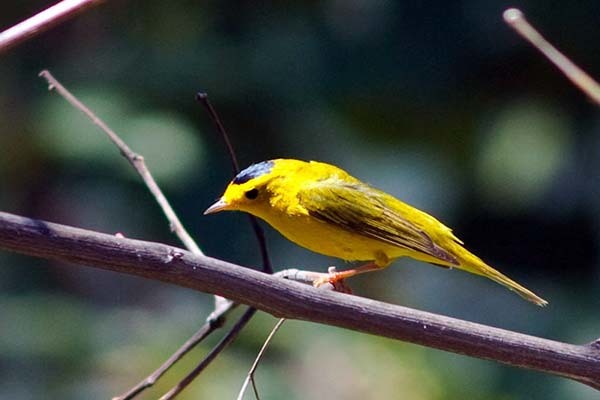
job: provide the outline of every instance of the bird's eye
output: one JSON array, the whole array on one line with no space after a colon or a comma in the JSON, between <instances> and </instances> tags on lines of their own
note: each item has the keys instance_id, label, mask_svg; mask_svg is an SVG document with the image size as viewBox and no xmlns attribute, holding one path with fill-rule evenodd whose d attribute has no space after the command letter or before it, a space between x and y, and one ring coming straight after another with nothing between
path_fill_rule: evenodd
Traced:
<instances>
[{"instance_id":1,"label":"bird's eye","mask_svg":"<svg viewBox=\"0 0 600 400\"><path fill-rule=\"evenodd\" d=\"M257 198L259 193L258 189L254 188L245 192L245 197L248 199L253 200Z\"/></svg>"}]
</instances>

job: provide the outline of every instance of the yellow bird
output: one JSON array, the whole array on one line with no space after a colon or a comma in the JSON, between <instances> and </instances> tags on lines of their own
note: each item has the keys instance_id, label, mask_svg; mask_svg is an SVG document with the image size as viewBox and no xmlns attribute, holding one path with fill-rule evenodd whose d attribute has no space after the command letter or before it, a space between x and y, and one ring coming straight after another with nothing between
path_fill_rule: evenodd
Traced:
<instances>
[{"instance_id":1,"label":"yellow bird","mask_svg":"<svg viewBox=\"0 0 600 400\"><path fill-rule=\"evenodd\" d=\"M540 306L548 305L546 301L488 265L462 246L463 242L456 237L450 229L433 217L353 177L340 168L324 163L312 161L308 162L291 159L277 159L257 163L240 172L231 182L220 199L206 210L205 215L225 210L237 210L247 212L264 220L291 241L315 252L349 261L370 261L366 265L332 274L328 280L334 283L358 274L387 267L394 259L406 256L440 266L460 269L489 278L515 292L524 298Z\"/></svg>"}]
</instances>

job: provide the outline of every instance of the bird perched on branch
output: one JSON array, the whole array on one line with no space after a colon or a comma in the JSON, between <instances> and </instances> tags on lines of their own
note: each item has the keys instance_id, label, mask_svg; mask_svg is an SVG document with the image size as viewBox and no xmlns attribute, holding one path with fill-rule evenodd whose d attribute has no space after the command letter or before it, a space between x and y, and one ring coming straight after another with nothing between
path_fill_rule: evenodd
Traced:
<instances>
[{"instance_id":1,"label":"bird perched on branch","mask_svg":"<svg viewBox=\"0 0 600 400\"><path fill-rule=\"evenodd\" d=\"M221 198L206 210L205 215L229 209L243 211L263 219L291 241L315 252L349 261L369 261L364 265L349 270L332 273L315 283L319 285L328 281L334 284L357 274L381 269L388 266L395 259L406 256L443 267L460 269L489 278L515 292L524 298L540 306L548 305L545 300L493 268L463 247L463 243L454 235L450 229L433 217L353 177L338 167L324 163L312 161L308 162L291 159L277 159L257 163L240 172L229 184Z\"/></svg>"}]
</instances>

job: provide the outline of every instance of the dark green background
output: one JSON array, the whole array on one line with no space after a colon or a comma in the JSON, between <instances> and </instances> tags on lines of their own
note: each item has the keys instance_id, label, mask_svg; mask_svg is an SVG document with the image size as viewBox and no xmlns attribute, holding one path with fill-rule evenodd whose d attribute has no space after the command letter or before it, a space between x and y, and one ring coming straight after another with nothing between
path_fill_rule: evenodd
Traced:
<instances>
[{"instance_id":1,"label":"dark green background","mask_svg":"<svg viewBox=\"0 0 600 400\"><path fill-rule=\"evenodd\" d=\"M465 273L444 270L404 259L382 272L355 279L351 284L358 295L567 342L584 343L599 337L600 120L597 107L502 22L501 13L512 1L442 1L420 2L369 1L277 2L237 1L110 1L0 56L0 210L130 237L177 244L156 204L127 163L92 124L47 89L37 72L47 67L142 154L188 228L208 255L251 266L261 263L245 216L234 213L203 217L202 212L221 192L232 175L224 146L193 94L205 89L224 120L243 165L277 156L328 161L432 214L451 226L472 251L551 302L547 309L539 309L492 282ZM209 295L117 274L73 267L0 252L0 399L106 399L128 388L162 362L205 318L213 303ZM256 377L264 399L318 399L594 399L597 393L579 383L434 350L310 323L287 322L275 339ZM520 6L547 37L593 75L600 78L600 6L596 0L575 2L522 2ZM276 320L261 314L231 347L180 398L234 399L255 354ZM275 266L326 270L327 265L345 265L294 246L266 227ZM5 28L52 3L40 1L20 1L2 5L1 26ZM186 373L218 338L213 337L143 398L156 398Z\"/></svg>"}]
</instances>

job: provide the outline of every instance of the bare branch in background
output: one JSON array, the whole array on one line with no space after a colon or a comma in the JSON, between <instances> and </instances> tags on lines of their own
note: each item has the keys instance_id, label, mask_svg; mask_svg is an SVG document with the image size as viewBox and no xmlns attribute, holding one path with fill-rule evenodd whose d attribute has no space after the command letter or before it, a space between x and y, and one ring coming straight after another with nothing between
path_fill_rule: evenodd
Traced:
<instances>
[{"instance_id":1,"label":"bare branch in background","mask_svg":"<svg viewBox=\"0 0 600 400\"><path fill-rule=\"evenodd\" d=\"M262 357L271 341L281 326L285 322L285 318L280 318L266 339L249 371L240 391L238 395L237 400L242 400L246 389L249 383L251 382L255 396L257 400L259 399L258 391L255 382L254 378L254 374Z\"/></svg>"},{"instance_id":2,"label":"bare branch in background","mask_svg":"<svg viewBox=\"0 0 600 400\"><path fill-rule=\"evenodd\" d=\"M197 367L193 370L182 380L164 395L159 400L170 400L174 398L193 381L237 336L254 315L256 313L257 309L253 307L249 307L225 336L221 340L201 362Z\"/></svg>"},{"instance_id":3,"label":"bare branch in background","mask_svg":"<svg viewBox=\"0 0 600 400\"><path fill-rule=\"evenodd\" d=\"M160 400L168 400L174 398L196 379L199 374L237 337L256 312L255 308L250 307L244 313L227 333L198 365L182 380L164 395ZM204 106L209 114L226 145L232 165L232 170L234 176L239 172L239 164L233 147L230 139L216 111L210 102L207 93L198 93L196 97ZM248 216L255 235L257 239L262 259L263 266L262 271L270 274L273 272L264 232L258 223L257 219L253 216ZM223 304L233 307L236 305L222 296L215 295L215 309L219 309L221 304ZM189 347L188 351L193 347Z\"/></svg>"},{"instance_id":4,"label":"bare branch in background","mask_svg":"<svg viewBox=\"0 0 600 400\"><path fill-rule=\"evenodd\" d=\"M184 250L162 244L128 239L17 216L0 212L0 248L28 255L120 272L175 284L208 293L218 294L239 303L243 303L281 318L304 320L326 324L405 341L430 347L557 375L578 381L600 390L600 349L592 344L574 345L536 337L354 296L315 288L212 258L193 254Z\"/></svg>"},{"instance_id":5,"label":"bare branch in background","mask_svg":"<svg viewBox=\"0 0 600 400\"><path fill-rule=\"evenodd\" d=\"M230 301L226 301L221 303L209 316L203 326L193 335L157 369L131 389L122 395L113 397L113 400L125 400L132 399L144 390L154 385L163 374L186 354L215 330L222 327L225 320L225 316L238 305Z\"/></svg>"},{"instance_id":6,"label":"bare branch in background","mask_svg":"<svg viewBox=\"0 0 600 400\"><path fill-rule=\"evenodd\" d=\"M558 50L541 35L525 18L524 14L518 9L514 8L510 8L503 13L503 17L506 23L510 26L548 58L555 66L559 68L568 79L598 105L600 105L600 86L596 81Z\"/></svg>"},{"instance_id":7,"label":"bare branch in background","mask_svg":"<svg viewBox=\"0 0 600 400\"><path fill-rule=\"evenodd\" d=\"M217 130L220 134L224 141L229 155L232 166L232 171L234 176L240 172L239 162L238 161L232 143L218 114L208 98L208 94L204 92L198 92L195 98L202 103L212 120ZM272 265L270 259L267 248L266 238L263 230L259 224L256 217L249 215L248 216L251 226L257 239L261 255L263 266L263 272L268 273L273 273Z\"/></svg>"},{"instance_id":8,"label":"bare branch in background","mask_svg":"<svg viewBox=\"0 0 600 400\"><path fill-rule=\"evenodd\" d=\"M169 223L171 231L175 233L188 250L195 254L203 255L203 253L188 233L172 208L148 169L142 156L136 153L103 121L50 74L46 69L39 74L48 82L50 90L55 90L59 94L75 108L83 113L104 132L139 174L161 208ZM206 321L186 342L157 369L124 394L113 399L122 400L132 399L138 394L155 383L168 369L209 335L222 326L226 315L237 305L232 302L219 296L215 296L215 308ZM266 252L266 244L261 248L261 252Z\"/></svg>"},{"instance_id":9,"label":"bare branch in background","mask_svg":"<svg viewBox=\"0 0 600 400\"><path fill-rule=\"evenodd\" d=\"M54 90L75 108L83 113L108 136L111 141L116 145L120 152L129 162L139 174L161 208L169 223L171 231L177 235L177 236L188 250L195 254L203 255L203 253L188 233L172 208L148 169L142 156L134 152L108 125L97 116L84 104L79 100L51 75L49 71L45 70L38 75L46 80L49 85L49 90Z\"/></svg>"},{"instance_id":10,"label":"bare branch in background","mask_svg":"<svg viewBox=\"0 0 600 400\"><path fill-rule=\"evenodd\" d=\"M5 51L73 17L86 10L103 2L105 0L64 0L29 18L0 33L0 53Z\"/></svg>"},{"instance_id":11,"label":"bare branch in background","mask_svg":"<svg viewBox=\"0 0 600 400\"><path fill-rule=\"evenodd\" d=\"M230 139L219 116L214 108L208 98L208 94L204 92L200 92L196 94L196 99L202 103L212 120L217 130L221 135L225 143L229 156L231 164L233 175L237 175L240 171L239 163L237 157Z\"/></svg>"}]
</instances>

